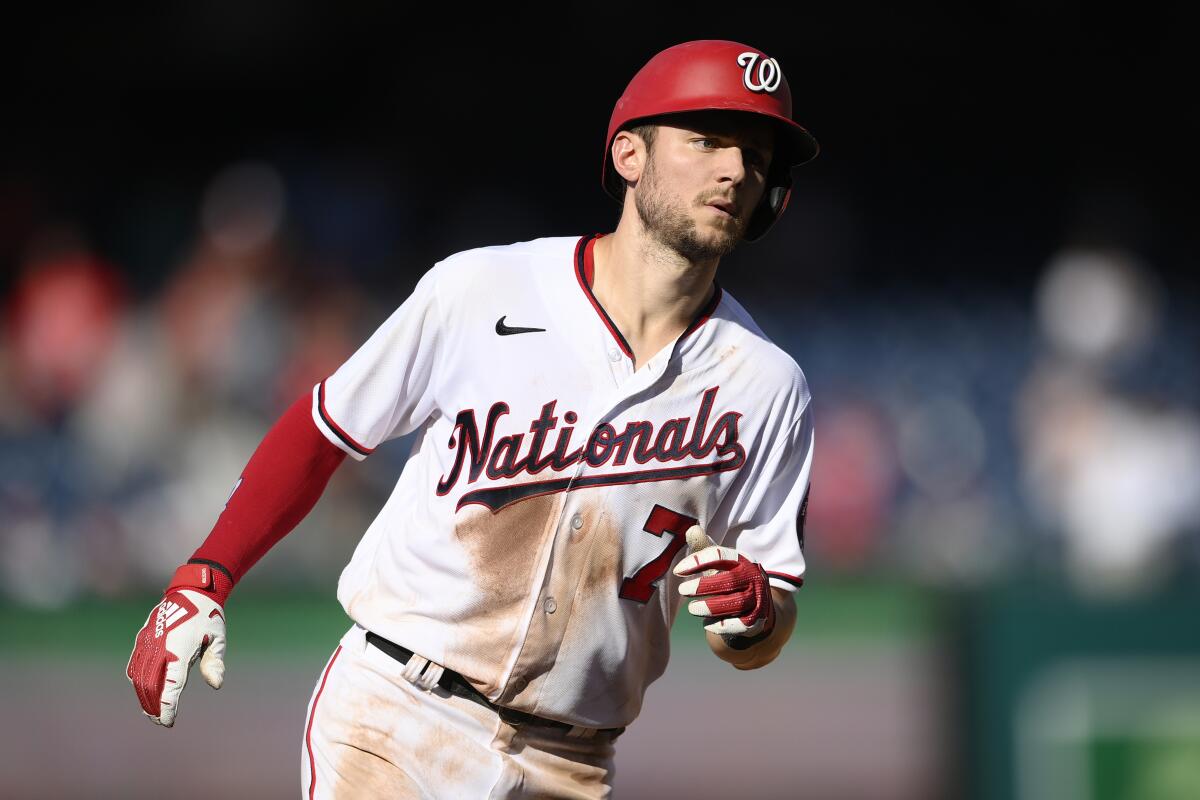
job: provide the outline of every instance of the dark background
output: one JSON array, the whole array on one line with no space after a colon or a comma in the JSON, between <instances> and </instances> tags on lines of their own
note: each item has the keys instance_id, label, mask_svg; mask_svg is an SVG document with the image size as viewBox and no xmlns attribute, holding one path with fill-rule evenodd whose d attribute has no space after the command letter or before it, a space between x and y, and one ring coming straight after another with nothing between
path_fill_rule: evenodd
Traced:
<instances>
[{"instance_id":1,"label":"dark background","mask_svg":"<svg viewBox=\"0 0 1200 800\"><path fill-rule=\"evenodd\" d=\"M1197 248L1194 141L1200 121L1185 78L1193 65L1182 8L1082 12L1068 3L951 11L816 4L731 11L714 6L612 8L578 4L492 9L483 16L424 8L418 24L411 9L384 4L341 7L281 3L210 3L187 8L118 14L107 8L67 11L14 26L3 160L7 185L1 255L11 264L32 227L49 215L77 219L99 244L122 254L148 286L188 232L162 233L157 248L141 240L138 216L197 192L219 167L246 157L269 158L286 168L316 161L349 162L387 184L404 205L404 218L381 221L396 248L433 259L453 248L603 227L614 218L611 203L596 188L608 116L627 79L653 53L670 43L696 38L730 38L759 46L784 64L798 118L822 143L822 156L798 175L799 226L825 246L804 277L806 291L838 291L868 280L987 280L1029 284L1042 264L1033 255L1079 239L1134 247L1181 280ZM507 214L502 199L517 193L533 213ZM813 243L797 239L798 258L813 252ZM495 196L472 203L482 185Z\"/></svg>"}]
</instances>

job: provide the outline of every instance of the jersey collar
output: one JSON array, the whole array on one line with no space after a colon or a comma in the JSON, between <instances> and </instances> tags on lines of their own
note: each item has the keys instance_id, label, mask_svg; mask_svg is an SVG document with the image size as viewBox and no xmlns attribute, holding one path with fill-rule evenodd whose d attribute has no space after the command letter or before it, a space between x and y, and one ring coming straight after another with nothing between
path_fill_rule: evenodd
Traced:
<instances>
[{"instance_id":1,"label":"jersey collar","mask_svg":"<svg viewBox=\"0 0 1200 800\"><path fill-rule=\"evenodd\" d=\"M606 234L595 233L580 238L575 248L574 266L577 280L583 293L626 357L633 358L632 350L616 325L595 296L592 290L594 279L594 250L595 242ZM676 341L677 346L698 329L710 318L720 303L723 292L718 282L714 279L714 291L709 301L699 311L693 320Z\"/></svg>"}]
</instances>

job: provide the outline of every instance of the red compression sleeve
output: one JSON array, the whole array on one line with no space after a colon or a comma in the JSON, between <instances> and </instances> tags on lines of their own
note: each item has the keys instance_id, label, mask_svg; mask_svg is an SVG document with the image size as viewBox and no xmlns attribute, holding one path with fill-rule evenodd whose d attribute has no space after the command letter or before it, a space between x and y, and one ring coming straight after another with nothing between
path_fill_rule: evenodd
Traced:
<instances>
[{"instance_id":1,"label":"red compression sleeve","mask_svg":"<svg viewBox=\"0 0 1200 800\"><path fill-rule=\"evenodd\" d=\"M297 525L315 505L333 473L345 458L346 453L334 445L316 428L311 415L311 395L307 394L297 400L270 429L248 462L235 489L210 534L193 555L192 562L200 561L228 571L230 580L227 589L222 581L215 594L225 595L262 556Z\"/></svg>"}]
</instances>

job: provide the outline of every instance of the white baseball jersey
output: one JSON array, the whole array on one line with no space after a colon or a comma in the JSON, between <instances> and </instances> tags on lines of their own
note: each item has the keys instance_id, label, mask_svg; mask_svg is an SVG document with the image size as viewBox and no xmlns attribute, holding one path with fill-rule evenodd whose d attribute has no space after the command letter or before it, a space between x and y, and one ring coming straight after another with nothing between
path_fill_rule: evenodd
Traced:
<instances>
[{"instance_id":1,"label":"white baseball jersey","mask_svg":"<svg viewBox=\"0 0 1200 800\"><path fill-rule=\"evenodd\" d=\"M313 419L329 440L359 460L391 438L420 430L413 451L390 498L365 534L340 579L337 597L355 623L465 676L495 703L590 728L625 726L638 715L646 687L664 672L668 659L669 630L681 600L670 568L683 556L686 530L697 521L717 543L733 546L764 565L775 588L796 589L804 572L802 515L811 464L813 435L807 383L797 363L767 339L743 308L721 288L681 337L634 370L630 349L590 289L592 237L561 237L465 251L438 263L422 277L412 294L350 359L313 391Z\"/></svg>"}]
</instances>

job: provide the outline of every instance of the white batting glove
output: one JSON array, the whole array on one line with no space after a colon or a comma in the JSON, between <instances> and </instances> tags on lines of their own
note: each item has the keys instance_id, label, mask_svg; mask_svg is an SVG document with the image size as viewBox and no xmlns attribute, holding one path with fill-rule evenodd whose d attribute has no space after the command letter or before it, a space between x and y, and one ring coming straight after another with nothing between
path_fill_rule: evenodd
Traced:
<instances>
[{"instance_id":1,"label":"white batting glove","mask_svg":"<svg viewBox=\"0 0 1200 800\"><path fill-rule=\"evenodd\" d=\"M682 577L700 575L682 583L679 588L681 596L695 598L688 605L688 612L706 620L705 630L721 635L760 638L769 634L775 625L775 609L767 574L762 566L735 549L715 545L699 526L694 526L686 533L690 552L673 570L674 574Z\"/></svg>"},{"instance_id":2,"label":"white batting glove","mask_svg":"<svg viewBox=\"0 0 1200 800\"><path fill-rule=\"evenodd\" d=\"M223 606L216 598L224 599L233 584L227 579L214 581L214 570L207 565L191 564L179 568L160 603L153 609L135 639L135 645L127 666L127 676L132 683L144 714L157 724L172 728L178 709L179 697L186 683L191 666L199 657L201 675L214 690L223 684L226 632Z\"/></svg>"}]
</instances>

